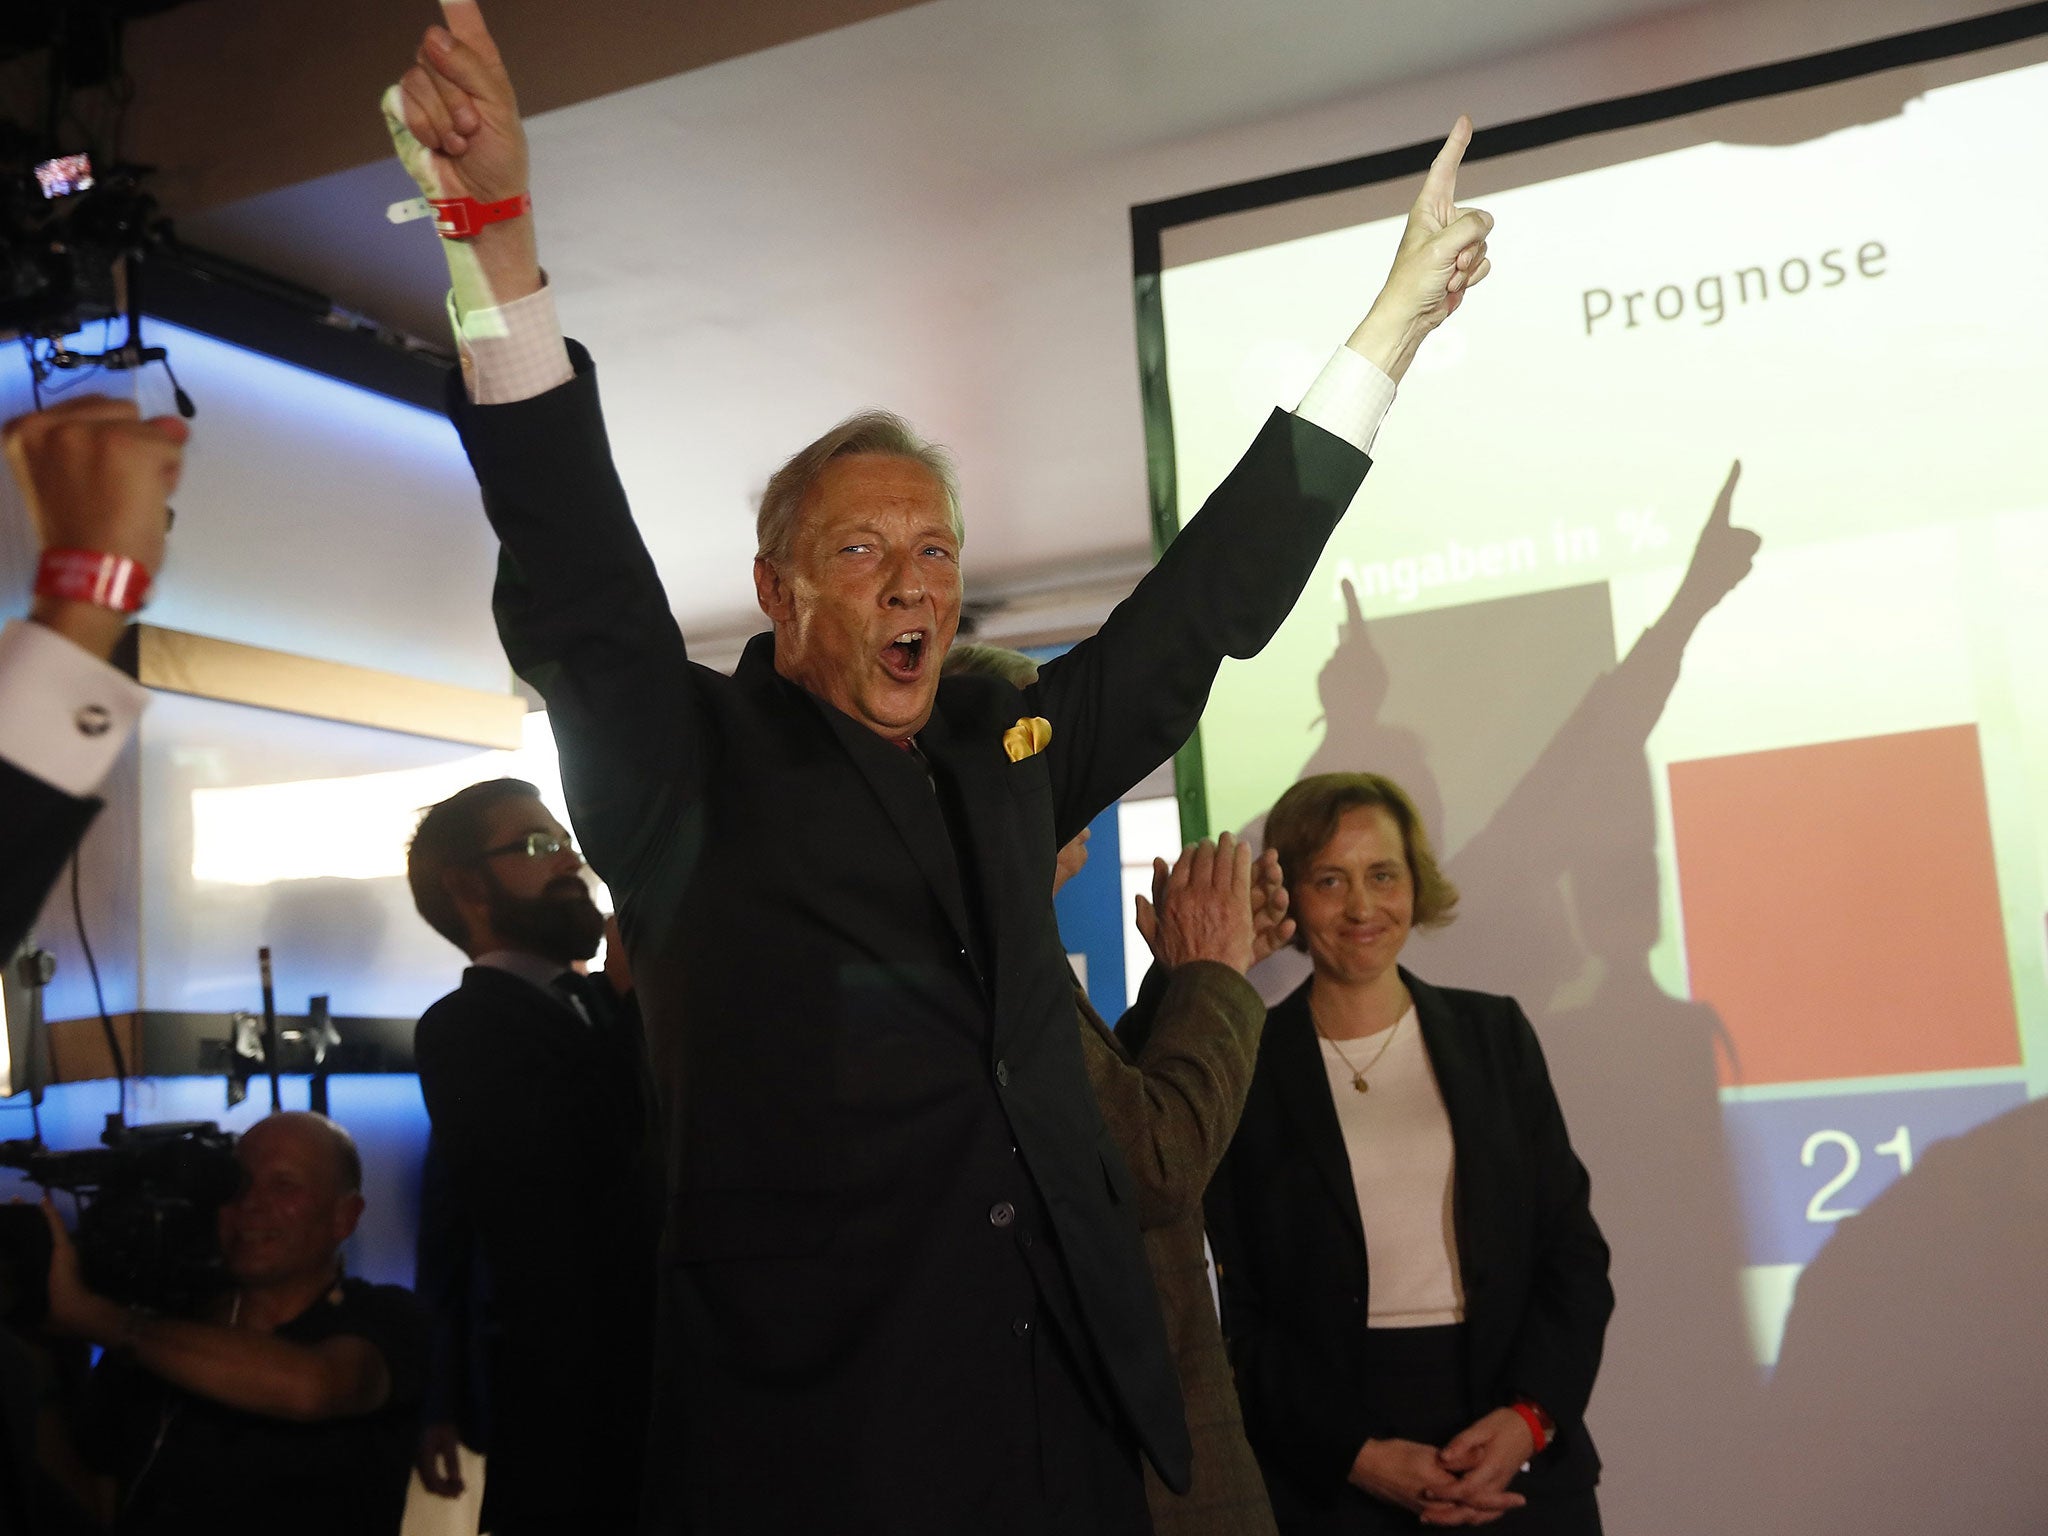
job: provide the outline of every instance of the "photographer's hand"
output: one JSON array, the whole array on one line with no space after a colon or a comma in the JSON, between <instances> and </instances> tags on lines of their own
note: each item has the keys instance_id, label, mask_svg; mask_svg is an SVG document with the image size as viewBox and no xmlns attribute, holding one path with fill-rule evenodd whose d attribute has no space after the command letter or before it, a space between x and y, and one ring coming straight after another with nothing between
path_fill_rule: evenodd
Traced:
<instances>
[{"instance_id":1,"label":"photographer's hand","mask_svg":"<svg viewBox=\"0 0 2048 1536\"><path fill-rule=\"evenodd\" d=\"M392 1380L382 1353L367 1338L341 1334L311 1345L297 1344L256 1328L159 1316L118 1304L89 1290L83 1282L75 1246L47 1196L42 1204L52 1235L47 1326L53 1331L87 1339L105 1348L128 1349L149 1373L197 1395L254 1414L304 1423L374 1412L389 1396Z\"/></svg>"},{"instance_id":2,"label":"photographer's hand","mask_svg":"<svg viewBox=\"0 0 2048 1536\"><path fill-rule=\"evenodd\" d=\"M49 1331L111 1347L126 1329L125 1310L85 1285L75 1244L47 1194L40 1205L51 1234L51 1254L47 1278L48 1308L45 1323Z\"/></svg>"}]
</instances>

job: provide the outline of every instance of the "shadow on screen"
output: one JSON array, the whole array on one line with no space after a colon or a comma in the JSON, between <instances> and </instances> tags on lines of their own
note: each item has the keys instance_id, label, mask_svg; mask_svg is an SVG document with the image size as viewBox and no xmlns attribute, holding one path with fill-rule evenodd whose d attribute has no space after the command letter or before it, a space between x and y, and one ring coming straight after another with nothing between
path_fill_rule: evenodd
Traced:
<instances>
[{"instance_id":1,"label":"shadow on screen","mask_svg":"<svg viewBox=\"0 0 2048 1536\"><path fill-rule=\"evenodd\" d=\"M1739 1469L1756 1465L1762 1395L1739 1290L1744 1257L1719 1102L1716 1054L1728 1037L1712 1008L1667 996L1648 967L1661 927L1655 805L1645 745L1675 686L1685 648L1702 619L1747 575L1760 540L1731 523L1732 470L1676 596L1617 666L1606 586L1565 589L1366 623L1347 585L1348 616L1321 677L1325 735L1301 773L1367 769L1391 775L1414 795L1463 896L1456 923L1411 945L1409 964L1427 980L1516 995L1538 1028L1576 1148L1592 1174L1594 1209L1612 1246L1617 1306L1589 1419L1607 1467L1603 1498L1609 1530L1711 1536L1746 1527ZM1260 986L1271 997L1307 973L1294 956Z\"/></svg>"},{"instance_id":2,"label":"shadow on screen","mask_svg":"<svg viewBox=\"0 0 2048 1536\"><path fill-rule=\"evenodd\" d=\"M2040 1403L2048 1363L2048 1101L2043 1098L1927 1149L1918 1165L1839 1229L1801 1276L1769 1395L1770 1505L1777 1517L1760 1529L1817 1536L1954 1532L2023 1536L2043 1530L2048 1481ZM1935 1445L1970 1448L1966 1459L1916 1449Z\"/></svg>"}]
</instances>

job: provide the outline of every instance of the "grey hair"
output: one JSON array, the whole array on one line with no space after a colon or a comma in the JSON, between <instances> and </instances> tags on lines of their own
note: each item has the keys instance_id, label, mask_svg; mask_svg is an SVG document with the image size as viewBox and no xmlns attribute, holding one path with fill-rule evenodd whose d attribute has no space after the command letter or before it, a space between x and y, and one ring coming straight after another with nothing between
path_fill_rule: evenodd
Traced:
<instances>
[{"instance_id":1,"label":"grey hair","mask_svg":"<svg viewBox=\"0 0 2048 1536\"><path fill-rule=\"evenodd\" d=\"M828 463L838 458L869 453L911 459L929 471L944 489L955 543L964 543L964 529L956 471L949 451L920 437L901 416L886 411L870 410L847 418L787 460L768 481L757 516L757 557L775 561L786 558L803 501Z\"/></svg>"},{"instance_id":2,"label":"grey hair","mask_svg":"<svg viewBox=\"0 0 2048 1536\"><path fill-rule=\"evenodd\" d=\"M997 678L1021 690L1038 681L1038 663L1023 653L1010 648L979 642L962 642L952 645L942 662L942 676L985 676Z\"/></svg>"}]
</instances>

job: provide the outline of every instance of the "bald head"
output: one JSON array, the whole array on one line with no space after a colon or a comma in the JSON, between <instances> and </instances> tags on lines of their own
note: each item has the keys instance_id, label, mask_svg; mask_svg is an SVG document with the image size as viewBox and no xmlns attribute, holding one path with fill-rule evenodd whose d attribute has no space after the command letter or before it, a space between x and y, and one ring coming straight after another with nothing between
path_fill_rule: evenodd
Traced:
<instances>
[{"instance_id":1,"label":"bald head","mask_svg":"<svg viewBox=\"0 0 2048 1536\"><path fill-rule=\"evenodd\" d=\"M341 1246L354 1230L363 1208L360 1158L352 1138L341 1126L319 1114L283 1111L263 1119L242 1135L236 1151L243 1173L242 1191L219 1211L219 1236L229 1272L243 1287L326 1282L337 1267Z\"/></svg>"},{"instance_id":2,"label":"bald head","mask_svg":"<svg viewBox=\"0 0 2048 1536\"><path fill-rule=\"evenodd\" d=\"M361 1188L362 1168L360 1154L350 1132L324 1115L303 1111L281 1111L268 1116L242 1135L241 1144L246 1149L253 1140L260 1150L273 1138L284 1138L307 1151L314 1159L324 1159L333 1172L336 1192L341 1195L358 1194Z\"/></svg>"}]
</instances>

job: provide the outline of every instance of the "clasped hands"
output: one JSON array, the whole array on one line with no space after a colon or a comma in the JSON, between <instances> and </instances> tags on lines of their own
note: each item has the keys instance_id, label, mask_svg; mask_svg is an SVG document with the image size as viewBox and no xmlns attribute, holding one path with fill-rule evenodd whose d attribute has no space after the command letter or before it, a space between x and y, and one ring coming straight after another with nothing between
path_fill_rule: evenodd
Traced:
<instances>
[{"instance_id":1,"label":"clasped hands","mask_svg":"<svg viewBox=\"0 0 2048 1536\"><path fill-rule=\"evenodd\" d=\"M1506 1490L1510 1480L1534 1452L1534 1440L1524 1419L1511 1408L1491 1411L1439 1449L1422 1443L1400 1439L1368 1440L1357 1454L1348 1480L1365 1493L1415 1512L1426 1526L1473 1526L1487 1524L1526 1502L1523 1496Z\"/></svg>"}]
</instances>

